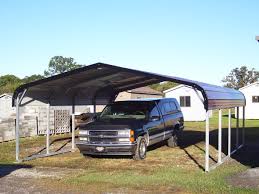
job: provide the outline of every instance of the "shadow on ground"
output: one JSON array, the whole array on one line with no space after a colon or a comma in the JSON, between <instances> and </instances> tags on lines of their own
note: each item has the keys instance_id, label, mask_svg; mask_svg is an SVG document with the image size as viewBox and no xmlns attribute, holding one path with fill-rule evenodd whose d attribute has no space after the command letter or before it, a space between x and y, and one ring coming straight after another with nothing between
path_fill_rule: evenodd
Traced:
<instances>
[{"instance_id":1,"label":"shadow on ground","mask_svg":"<svg viewBox=\"0 0 259 194\"><path fill-rule=\"evenodd\" d=\"M251 127L245 129L245 146L234 154L231 157L242 164L251 168L259 167L259 128ZM200 169L204 170L204 164L199 163L192 154L188 152L186 148L193 145L198 149L199 149L205 153L204 148L197 145L199 143L205 141L205 132L201 131L197 131L189 129L185 129L181 141L180 148L183 149L190 159L194 161ZM243 132L240 128L238 132L239 134L239 138L236 138L237 131L234 127L231 131L231 145L232 143L231 149L232 151L236 149L236 145L242 144L243 140ZM226 156L228 153L228 129L223 127L222 132L222 151ZM210 130L210 145L214 147L214 148L218 150L218 129ZM166 142L162 142L152 146L147 150L153 150L166 145ZM215 163L217 162L217 158L209 157Z\"/></svg>"},{"instance_id":2,"label":"shadow on ground","mask_svg":"<svg viewBox=\"0 0 259 194\"><path fill-rule=\"evenodd\" d=\"M249 167L254 168L259 167L259 128L252 127L245 129L245 146L239 150L234 154L231 157L242 164ZM197 161L194 158L186 149L188 146L194 145L205 153L205 150L196 144L200 142L204 142L205 138L205 132L190 130L186 130L183 134L182 143L179 147L184 150L191 160L193 160L200 168L204 170L204 164L201 164ZM243 140L243 132L240 128L238 132L239 134L239 138L236 138L237 130L232 128L231 133L232 133L231 138L231 145L232 143L231 149L232 151L236 149L236 145L242 144ZM228 129L223 127L222 132L222 151L226 156L228 153ZM218 149L218 129L213 129L215 130L210 131L210 145L217 149ZM217 162L215 158L209 157L215 162Z\"/></svg>"},{"instance_id":3,"label":"shadow on ground","mask_svg":"<svg viewBox=\"0 0 259 194\"><path fill-rule=\"evenodd\" d=\"M253 168L259 167L259 128L251 127L245 129L245 146L236 153L232 155L232 158L244 165ZM188 147L194 145L198 149L205 153L204 146L200 146L199 143L204 142L205 138L205 131L200 131L189 129L185 129L182 136L181 140L180 149L183 149L190 159L194 161L200 169L204 170L204 164L196 160L194 155L187 150ZM236 144L240 145L243 141L242 135L243 133L242 129L239 129L238 134L239 132L239 138L236 138L237 131L234 127L231 130L231 137L232 151L236 149ZM226 156L228 153L228 129L223 127L222 132L222 151ZM217 149L218 149L218 129L214 129L210 131L210 145ZM51 142L51 145L61 141L65 141L64 144L57 148L56 150L60 151L69 143L71 143L71 138L63 138L57 139ZM91 157L96 158L103 158L124 159L122 158L129 159L133 157L129 156L86 156L90 159ZM167 144L165 142L161 142L149 147L148 151L154 150ZM209 157L215 163L217 162L217 158ZM44 148L38 152L34 156L42 152L47 148Z\"/></svg>"},{"instance_id":4,"label":"shadow on ground","mask_svg":"<svg viewBox=\"0 0 259 194\"><path fill-rule=\"evenodd\" d=\"M71 143L72 139L71 141L71 137L61 137L63 138L59 138L54 140L50 142L50 146L54 146L55 148L54 152L58 152L63 150L67 145ZM38 151L34 153L29 155L28 157L27 155L28 159L30 157L37 156L37 155L46 153L46 146L44 147ZM58 142L63 142L62 145L58 146L55 146L56 143L60 143ZM78 138L78 136L75 136L75 138Z\"/></svg>"},{"instance_id":5,"label":"shadow on ground","mask_svg":"<svg viewBox=\"0 0 259 194\"><path fill-rule=\"evenodd\" d=\"M236 160L242 164L249 167L254 168L259 167L259 128L246 128L245 133L245 141L246 143L244 147L236 152L236 153L232 155L232 158ZM198 149L205 153L204 147L197 144L204 142L205 138L205 132L201 131L197 131L189 129L184 130L180 146L179 145L180 149L183 149L190 159L193 160L200 169L204 170L204 163L201 163L195 159L195 156L191 153L187 151L187 147L194 145ZM232 151L236 149L236 144L240 145L243 140L242 136L243 132L240 128L238 132L239 134L239 138L236 138L236 131L235 127L231 131L231 140L232 144L231 149ZM222 151L226 156L228 153L228 129L223 127L222 132ZM210 145L217 149L218 149L218 129L210 130ZM98 158L110 158L115 159L132 158L129 156L89 156L90 159L91 157ZM166 145L166 142L164 141L151 146L148 148L148 152L154 150ZM209 157L215 163L217 163L217 158Z\"/></svg>"},{"instance_id":6,"label":"shadow on ground","mask_svg":"<svg viewBox=\"0 0 259 194\"><path fill-rule=\"evenodd\" d=\"M28 168L32 168L32 166L30 165L12 165L0 164L0 178L1 178L10 174L14 171L19 170L17 169Z\"/></svg>"}]
</instances>

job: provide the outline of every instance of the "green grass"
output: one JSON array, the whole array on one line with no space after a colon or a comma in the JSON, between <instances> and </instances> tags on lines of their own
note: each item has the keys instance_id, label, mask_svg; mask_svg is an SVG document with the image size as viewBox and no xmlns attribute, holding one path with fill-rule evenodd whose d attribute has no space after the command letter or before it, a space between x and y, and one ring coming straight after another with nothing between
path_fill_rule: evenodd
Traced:
<instances>
[{"instance_id":1,"label":"green grass","mask_svg":"<svg viewBox=\"0 0 259 194\"><path fill-rule=\"evenodd\" d=\"M77 152L29 161L23 164L34 166L43 166L73 168L82 169L81 173L76 173L54 183L50 180L44 180L49 187L55 187L57 186L76 190L93 192L116 191L120 188L120 191L132 193L137 192L147 191L156 193L160 192L177 193L258 193L258 190L234 187L229 185L226 180L227 177L232 176L249 168L249 164L241 160L237 159L230 160L209 173L205 173L202 169L204 165L204 132L205 122L185 122L184 146L174 148L169 148L162 144L153 149L148 152L147 157L144 161L134 161L126 157L112 158L108 157L100 158L85 158ZM32 138L21 138L21 144L22 156L43 147L45 143L45 137L34 137ZM0 143L0 164L11 164L14 160L15 142ZM259 120L246 120L246 142L253 142L258 141L259 133ZM218 118L216 111L210 120L211 140L211 156L216 159ZM227 119L228 119L225 115L222 122L223 126L223 141L226 137ZM235 127L236 119L232 119L232 126ZM226 154L226 146L224 143L223 150ZM211 160L211 164L216 163ZM235 131L233 128L233 136ZM35 147L38 149L31 149Z\"/></svg>"}]
</instances>

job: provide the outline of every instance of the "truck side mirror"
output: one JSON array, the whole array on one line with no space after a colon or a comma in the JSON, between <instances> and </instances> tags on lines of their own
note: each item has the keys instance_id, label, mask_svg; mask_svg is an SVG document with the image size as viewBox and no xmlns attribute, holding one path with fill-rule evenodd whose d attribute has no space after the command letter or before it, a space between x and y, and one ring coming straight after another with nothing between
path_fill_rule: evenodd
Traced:
<instances>
[{"instance_id":1,"label":"truck side mirror","mask_svg":"<svg viewBox=\"0 0 259 194\"><path fill-rule=\"evenodd\" d=\"M97 120L98 118L98 114L94 114L92 118L92 120Z\"/></svg>"},{"instance_id":2,"label":"truck side mirror","mask_svg":"<svg viewBox=\"0 0 259 194\"><path fill-rule=\"evenodd\" d=\"M155 115L151 116L150 120L153 121L159 121L160 120L160 116L156 116Z\"/></svg>"}]
</instances>

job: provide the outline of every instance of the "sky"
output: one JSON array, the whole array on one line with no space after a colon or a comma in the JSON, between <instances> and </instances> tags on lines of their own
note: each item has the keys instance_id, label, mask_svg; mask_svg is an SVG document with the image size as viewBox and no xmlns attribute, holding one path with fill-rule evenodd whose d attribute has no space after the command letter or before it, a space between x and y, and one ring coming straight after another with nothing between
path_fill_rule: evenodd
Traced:
<instances>
[{"instance_id":1,"label":"sky","mask_svg":"<svg viewBox=\"0 0 259 194\"><path fill-rule=\"evenodd\" d=\"M212 1L198 0L193 1L183 0L130 0L126 1L116 0L36 0L17 0L7 1L1 0L0 7L0 75L13 74L21 78L28 75L41 74L47 69L50 58L57 55L74 58L77 63L87 65L99 62L107 63L119 66L186 78L218 85L222 85L221 79L234 68L244 65L259 70L259 43L255 41L255 36L259 34L259 0L246 1L242 0L216 0Z\"/></svg>"}]
</instances>

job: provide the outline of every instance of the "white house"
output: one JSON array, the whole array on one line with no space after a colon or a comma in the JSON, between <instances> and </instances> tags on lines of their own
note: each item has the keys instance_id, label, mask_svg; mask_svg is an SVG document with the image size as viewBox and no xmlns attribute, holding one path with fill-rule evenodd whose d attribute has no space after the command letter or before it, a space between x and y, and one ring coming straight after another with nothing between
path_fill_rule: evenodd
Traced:
<instances>
[{"instance_id":1,"label":"white house","mask_svg":"<svg viewBox=\"0 0 259 194\"><path fill-rule=\"evenodd\" d=\"M246 100L245 115L245 119L259 119L259 81L248 85L244 87L239 89L245 96ZM239 108L239 118L243 118L243 113L242 108ZM237 118L237 113L236 116Z\"/></svg>"},{"instance_id":2,"label":"white house","mask_svg":"<svg viewBox=\"0 0 259 194\"><path fill-rule=\"evenodd\" d=\"M164 91L166 99L167 98L176 98L181 107L182 112L183 112L185 122L186 121L204 121L206 118L206 110L204 109L203 98L203 97L200 91L195 91L192 87L183 85L179 85L175 87Z\"/></svg>"}]
</instances>

